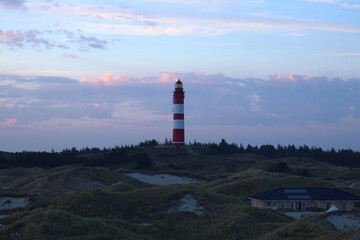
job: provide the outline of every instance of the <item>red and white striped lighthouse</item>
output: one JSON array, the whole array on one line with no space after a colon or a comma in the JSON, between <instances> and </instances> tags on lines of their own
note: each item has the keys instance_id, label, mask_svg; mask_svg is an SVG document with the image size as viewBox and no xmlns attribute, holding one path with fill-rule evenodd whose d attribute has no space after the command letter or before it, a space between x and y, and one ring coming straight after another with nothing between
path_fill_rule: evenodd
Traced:
<instances>
[{"instance_id":1,"label":"red and white striped lighthouse","mask_svg":"<svg viewBox=\"0 0 360 240\"><path fill-rule=\"evenodd\" d=\"M173 122L174 120L173 133L172 144L175 145L185 145L184 123L184 104L185 92L183 91L183 87L182 83L179 78L179 80L175 83L175 89L173 93Z\"/></svg>"}]
</instances>

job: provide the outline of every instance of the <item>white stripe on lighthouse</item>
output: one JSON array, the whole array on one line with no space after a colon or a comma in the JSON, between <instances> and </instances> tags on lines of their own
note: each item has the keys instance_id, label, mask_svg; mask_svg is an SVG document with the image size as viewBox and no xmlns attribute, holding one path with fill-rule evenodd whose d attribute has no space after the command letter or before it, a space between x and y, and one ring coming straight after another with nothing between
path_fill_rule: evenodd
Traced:
<instances>
[{"instance_id":1,"label":"white stripe on lighthouse","mask_svg":"<svg viewBox=\"0 0 360 240\"><path fill-rule=\"evenodd\" d=\"M174 104L174 114L183 114L184 112L184 104Z\"/></svg>"},{"instance_id":2,"label":"white stripe on lighthouse","mask_svg":"<svg viewBox=\"0 0 360 240\"><path fill-rule=\"evenodd\" d=\"M174 127L172 128L177 129L184 129L184 120L173 120L174 124Z\"/></svg>"}]
</instances>

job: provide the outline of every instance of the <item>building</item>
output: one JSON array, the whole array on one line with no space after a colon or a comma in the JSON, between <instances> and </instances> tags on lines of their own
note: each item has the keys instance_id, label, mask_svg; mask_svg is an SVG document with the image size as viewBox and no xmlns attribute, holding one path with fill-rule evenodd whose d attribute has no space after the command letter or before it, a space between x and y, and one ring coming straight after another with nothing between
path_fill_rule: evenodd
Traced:
<instances>
[{"instance_id":1,"label":"building","mask_svg":"<svg viewBox=\"0 0 360 240\"><path fill-rule=\"evenodd\" d=\"M185 145L185 141L184 120L184 103L185 93L183 90L183 85L179 78L179 80L175 83L175 89L173 93L173 124L174 122L173 129L173 133L172 144L177 146L181 145Z\"/></svg>"},{"instance_id":2,"label":"building","mask_svg":"<svg viewBox=\"0 0 360 240\"><path fill-rule=\"evenodd\" d=\"M254 195L249 197L251 201L251 206L253 207L274 209L293 209L298 211L302 211L311 208L319 208L327 210L333 205L340 210L350 210L354 208L355 202L360 202L360 197L334 188L279 188L260 193Z\"/></svg>"}]
</instances>

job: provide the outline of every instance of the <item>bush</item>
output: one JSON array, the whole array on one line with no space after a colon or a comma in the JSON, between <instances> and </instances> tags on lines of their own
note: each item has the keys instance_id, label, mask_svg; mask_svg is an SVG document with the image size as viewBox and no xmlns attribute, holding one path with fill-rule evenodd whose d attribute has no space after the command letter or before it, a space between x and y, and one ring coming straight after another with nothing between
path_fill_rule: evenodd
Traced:
<instances>
[{"instance_id":1,"label":"bush","mask_svg":"<svg viewBox=\"0 0 360 240\"><path fill-rule=\"evenodd\" d=\"M282 162L278 162L270 166L268 166L266 170L272 172L278 172L285 173L290 171L290 169L286 163Z\"/></svg>"},{"instance_id":2,"label":"bush","mask_svg":"<svg viewBox=\"0 0 360 240\"><path fill-rule=\"evenodd\" d=\"M306 177L310 177L310 175L308 171L306 170L308 169L302 169L300 173L298 174L301 176Z\"/></svg>"},{"instance_id":3,"label":"bush","mask_svg":"<svg viewBox=\"0 0 360 240\"><path fill-rule=\"evenodd\" d=\"M137 153L130 157L134 160L136 160L137 164L135 168L138 169L151 169L153 166L153 162L148 154L142 153Z\"/></svg>"}]
</instances>

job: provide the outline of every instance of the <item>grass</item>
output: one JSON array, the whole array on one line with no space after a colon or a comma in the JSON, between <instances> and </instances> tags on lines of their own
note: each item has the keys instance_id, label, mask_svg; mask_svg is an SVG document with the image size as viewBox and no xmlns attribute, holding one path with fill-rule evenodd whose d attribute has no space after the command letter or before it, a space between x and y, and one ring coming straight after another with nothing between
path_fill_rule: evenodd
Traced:
<instances>
[{"instance_id":1,"label":"grass","mask_svg":"<svg viewBox=\"0 0 360 240\"><path fill-rule=\"evenodd\" d=\"M204 179L200 183L189 185L152 186L122 174L133 169L133 164L122 164L113 168L65 166L53 169L0 169L0 181L13 188L0 189L0 193L6 196L33 196L32 205L0 220L0 223L6 225L0 228L0 239L38 239L73 240L92 239L96 240L121 239L179 240L198 239L214 240L223 239L236 240L240 239L273 240L327 239L332 240L345 238L354 239L357 233L335 231L319 218L309 217L296 221L272 211L252 208L248 205L248 197L255 193L279 187L331 187L337 184L345 184L360 179L360 171L303 158L290 158L268 159L255 154L207 155L205 149L193 149L194 153L184 148L144 148L137 150L149 154L155 162L154 169L146 172L155 173L165 173ZM205 210L206 215L200 216L186 212L166 213L167 209L185 194L191 194ZM291 169L288 173L270 172L263 170L279 162L285 162ZM303 177L295 174L304 168L310 173L310 177ZM360 194L360 189L350 188L345 190Z\"/></svg>"},{"instance_id":2,"label":"grass","mask_svg":"<svg viewBox=\"0 0 360 240\"><path fill-rule=\"evenodd\" d=\"M0 229L0 233L8 236L13 233L21 232L24 239L108 239L110 235L115 239L172 239L218 239L223 235L228 239L237 239L244 237L252 239L291 220L286 217L264 210L251 208L234 197L205 191L197 186L175 185L177 186L166 186L138 189L122 192L114 192L103 190L83 190L64 193L58 196L39 201L24 215L13 216L3 223L9 226ZM178 199L185 194L192 194L207 210L207 215L202 217L189 213L166 214L165 211L174 199ZM138 222L146 222L151 225L147 227L139 226Z\"/></svg>"},{"instance_id":3,"label":"grass","mask_svg":"<svg viewBox=\"0 0 360 240\"><path fill-rule=\"evenodd\" d=\"M274 188L283 187L308 187L331 186L331 184L327 182L318 179L312 178L307 178L290 174L282 173L273 173L258 169L250 169L245 171L231 175L227 178L211 182L205 185L205 188L209 190L218 193L232 195L241 197L242 199L246 199L250 196L256 193L269 190Z\"/></svg>"},{"instance_id":4,"label":"grass","mask_svg":"<svg viewBox=\"0 0 360 240\"><path fill-rule=\"evenodd\" d=\"M127 228L127 224L117 223L119 224L112 224L108 223L102 219L95 219L80 217L65 211L55 210L47 210L45 211L39 211L31 214L9 226L4 227L0 229L0 236L10 236L20 232L22 239L53 239L51 240L73 239L143 239L143 235L136 233L136 229ZM7 239L7 237L0 237L0 239Z\"/></svg>"}]
</instances>

